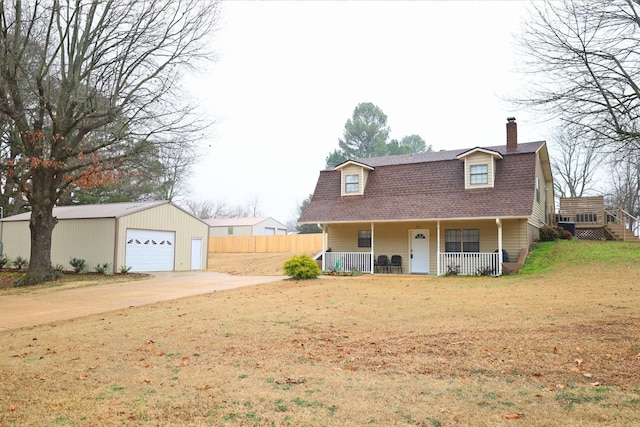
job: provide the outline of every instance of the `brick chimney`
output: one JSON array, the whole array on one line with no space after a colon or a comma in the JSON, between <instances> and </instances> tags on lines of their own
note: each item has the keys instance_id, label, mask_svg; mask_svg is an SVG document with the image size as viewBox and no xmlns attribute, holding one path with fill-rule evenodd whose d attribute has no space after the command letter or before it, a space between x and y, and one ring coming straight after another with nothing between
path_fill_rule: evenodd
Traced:
<instances>
[{"instance_id":1,"label":"brick chimney","mask_svg":"<svg viewBox=\"0 0 640 427\"><path fill-rule=\"evenodd\" d=\"M506 131L507 147L507 151L517 151L517 126L515 117L507 117Z\"/></svg>"}]
</instances>

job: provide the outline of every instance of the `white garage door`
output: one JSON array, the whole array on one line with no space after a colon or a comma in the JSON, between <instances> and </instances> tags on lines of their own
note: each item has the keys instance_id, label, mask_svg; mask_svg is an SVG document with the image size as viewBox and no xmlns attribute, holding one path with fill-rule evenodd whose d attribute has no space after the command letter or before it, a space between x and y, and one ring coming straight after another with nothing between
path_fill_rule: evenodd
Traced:
<instances>
[{"instance_id":1,"label":"white garage door","mask_svg":"<svg viewBox=\"0 0 640 427\"><path fill-rule=\"evenodd\" d=\"M131 267L131 272L170 271L174 271L174 262L175 232L144 230L127 230L125 260L126 258L126 266Z\"/></svg>"}]
</instances>

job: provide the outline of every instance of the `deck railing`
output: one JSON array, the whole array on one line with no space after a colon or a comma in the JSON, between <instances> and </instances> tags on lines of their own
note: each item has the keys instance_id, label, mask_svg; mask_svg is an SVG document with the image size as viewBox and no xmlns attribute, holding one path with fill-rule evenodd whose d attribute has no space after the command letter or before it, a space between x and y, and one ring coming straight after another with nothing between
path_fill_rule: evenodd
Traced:
<instances>
[{"instance_id":1,"label":"deck railing","mask_svg":"<svg viewBox=\"0 0 640 427\"><path fill-rule=\"evenodd\" d=\"M640 236L640 219L632 215L623 209L619 207L617 211L609 210L605 210L606 216L606 222L609 223L619 224L623 227L623 231L628 231L636 236Z\"/></svg>"},{"instance_id":2,"label":"deck railing","mask_svg":"<svg viewBox=\"0 0 640 427\"><path fill-rule=\"evenodd\" d=\"M440 254L442 270L441 274L472 275L499 275L499 253L470 253L448 252Z\"/></svg>"},{"instance_id":3,"label":"deck railing","mask_svg":"<svg viewBox=\"0 0 640 427\"><path fill-rule=\"evenodd\" d=\"M560 207L558 215L556 215L556 222L565 221L575 223L576 228L583 228L600 227L604 226L606 220L605 215L604 197L600 196L594 196L592 197L566 198L560 198Z\"/></svg>"},{"instance_id":4,"label":"deck railing","mask_svg":"<svg viewBox=\"0 0 640 427\"><path fill-rule=\"evenodd\" d=\"M368 252L334 252L325 252L326 259L325 260L325 269L327 270L341 272L347 272L358 271L364 273L371 273L373 264L372 261L372 255Z\"/></svg>"}]
</instances>

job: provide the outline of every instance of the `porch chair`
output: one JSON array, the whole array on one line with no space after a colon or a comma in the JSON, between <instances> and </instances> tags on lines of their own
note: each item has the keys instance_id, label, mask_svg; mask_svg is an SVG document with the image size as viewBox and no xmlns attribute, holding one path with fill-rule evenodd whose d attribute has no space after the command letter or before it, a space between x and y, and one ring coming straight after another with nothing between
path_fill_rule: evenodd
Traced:
<instances>
[{"instance_id":1,"label":"porch chair","mask_svg":"<svg viewBox=\"0 0 640 427\"><path fill-rule=\"evenodd\" d=\"M390 270L390 266L388 258L386 255L379 255L377 259L374 262L375 271L378 272L380 267L382 267L383 271L385 271L389 272Z\"/></svg>"},{"instance_id":2,"label":"porch chair","mask_svg":"<svg viewBox=\"0 0 640 427\"><path fill-rule=\"evenodd\" d=\"M401 256L399 255L393 255L389 264L389 271L391 272L393 267L396 267L398 270L398 274L402 273L402 263Z\"/></svg>"}]
</instances>

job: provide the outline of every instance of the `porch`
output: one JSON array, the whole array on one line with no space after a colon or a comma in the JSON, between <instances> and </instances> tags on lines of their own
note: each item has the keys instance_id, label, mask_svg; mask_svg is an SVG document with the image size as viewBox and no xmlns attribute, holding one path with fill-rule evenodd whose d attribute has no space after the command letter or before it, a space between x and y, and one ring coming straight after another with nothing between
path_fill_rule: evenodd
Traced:
<instances>
[{"instance_id":1,"label":"porch","mask_svg":"<svg viewBox=\"0 0 640 427\"><path fill-rule=\"evenodd\" d=\"M316 257L322 270L344 273L358 272L367 274L386 273L450 275L486 275L499 276L505 272L516 272L519 268L518 263L522 249L526 247L526 219L511 219L504 221L496 218L471 221L438 221L419 223L374 223L332 224L324 229L325 233L331 228L327 241L327 247ZM503 245L503 227L505 233L507 244ZM390 266L392 259L398 261Z\"/></svg>"}]
</instances>

